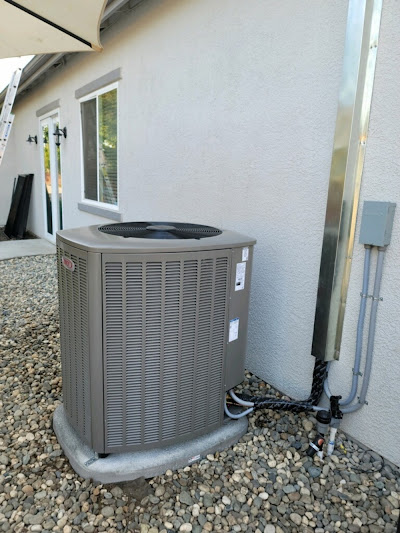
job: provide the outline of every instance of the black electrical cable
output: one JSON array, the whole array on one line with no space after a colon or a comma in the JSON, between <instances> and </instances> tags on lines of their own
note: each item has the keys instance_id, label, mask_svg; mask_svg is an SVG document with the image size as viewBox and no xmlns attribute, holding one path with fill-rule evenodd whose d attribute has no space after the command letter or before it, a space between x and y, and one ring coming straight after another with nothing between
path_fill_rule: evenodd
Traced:
<instances>
[{"instance_id":1,"label":"black electrical cable","mask_svg":"<svg viewBox=\"0 0 400 533\"><path fill-rule=\"evenodd\" d=\"M290 400L276 399L265 397L267 398L260 398L254 402L254 410L265 409L288 411L296 413L307 411L312 411L314 406L312 404L305 402L297 402Z\"/></svg>"},{"instance_id":2,"label":"black electrical cable","mask_svg":"<svg viewBox=\"0 0 400 533\"><path fill-rule=\"evenodd\" d=\"M318 405L322 395L323 391L324 382L326 378L327 370L327 362L316 359L313 372L313 380L310 395L307 400L301 401L288 400L271 397L251 396L240 394L237 395L244 400L249 401L254 403L254 410L263 409L282 410L296 413L300 412L313 410L314 406Z\"/></svg>"},{"instance_id":3,"label":"black electrical cable","mask_svg":"<svg viewBox=\"0 0 400 533\"><path fill-rule=\"evenodd\" d=\"M327 376L327 370L328 362L322 361L316 358L313 372L313 376L312 387L310 395L307 401L308 402L316 406L319 402L323 393L324 383Z\"/></svg>"}]
</instances>

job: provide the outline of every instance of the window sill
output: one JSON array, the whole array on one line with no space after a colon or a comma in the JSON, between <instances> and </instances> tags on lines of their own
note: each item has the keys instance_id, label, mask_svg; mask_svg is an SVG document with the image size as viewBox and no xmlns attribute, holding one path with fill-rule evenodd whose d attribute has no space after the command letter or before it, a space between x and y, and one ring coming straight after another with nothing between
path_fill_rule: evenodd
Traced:
<instances>
[{"instance_id":1,"label":"window sill","mask_svg":"<svg viewBox=\"0 0 400 533\"><path fill-rule=\"evenodd\" d=\"M120 222L122 219L122 215L120 212L111 210L101 207L80 202L78 205L78 209L85 212L113 220Z\"/></svg>"}]
</instances>

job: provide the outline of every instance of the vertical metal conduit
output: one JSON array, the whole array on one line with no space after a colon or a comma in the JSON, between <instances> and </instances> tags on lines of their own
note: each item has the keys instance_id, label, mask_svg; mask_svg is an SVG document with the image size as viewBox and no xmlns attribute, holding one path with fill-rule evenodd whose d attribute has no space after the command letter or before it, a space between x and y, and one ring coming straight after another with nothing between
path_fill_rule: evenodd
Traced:
<instances>
[{"instance_id":1,"label":"vertical metal conduit","mask_svg":"<svg viewBox=\"0 0 400 533\"><path fill-rule=\"evenodd\" d=\"M339 98L330 175L316 308L312 349L312 354L319 359L327 361L339 358L347 293L351 267L356 221L372 97L382 5L382 0L349 0L343 67L343 72Z\"/></svg>"}]
</instances>

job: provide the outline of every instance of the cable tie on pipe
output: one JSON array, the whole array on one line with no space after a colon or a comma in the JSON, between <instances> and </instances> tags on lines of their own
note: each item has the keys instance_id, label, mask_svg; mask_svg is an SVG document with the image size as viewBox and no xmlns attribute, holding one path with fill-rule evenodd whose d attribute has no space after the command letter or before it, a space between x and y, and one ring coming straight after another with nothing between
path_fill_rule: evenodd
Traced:
<instances>
[{"instance_id":1,"label":"cable tie on pipe","mask_svg":"<svg viewBox=\"0 0 400 533\"><path fill-rule=\"evenodd\" d=\"M375 297L371 296L372 300L375 301L383 301L383 297Z\"/></svg>"},{"instance_id":2,"label":"cable tie on pipe","mask_svg":"<svg viewBox=\"0 0 400 533\"><path fill-rule=\"evenodd\" d=\"M361 298L366 299L370 297L368 294L365 294L361 292L360 293Z\"/></svg>"},{"instance_id":3,"label":"cable tie on pipe","mask_svg":"<svg viewBox=\"0 0 400 533\"><path fill-rule=\"evenodd\" d=\"M311 447L318 452L320 451L320 448L312 442L310 442L309 445Z\"/></svg>"},{"instance_id":4,"label":"cable tie on pipe","mask_svg":"<svg viewBox=\"0 0 400 533\"><path fill-rule=\"evenodd\" d=\"M352 369L353 373L354 376L358 376L362 377L363 375L363 373L361 371L355 372L355 369L354 368Z\"/></svg>"}]
</instances>

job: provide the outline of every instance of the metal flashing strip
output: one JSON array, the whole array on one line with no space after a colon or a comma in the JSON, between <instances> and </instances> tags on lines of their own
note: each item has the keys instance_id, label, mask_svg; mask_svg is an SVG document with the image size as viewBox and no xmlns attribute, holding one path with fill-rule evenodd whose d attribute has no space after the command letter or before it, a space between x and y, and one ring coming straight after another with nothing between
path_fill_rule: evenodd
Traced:
<instances>
[{"instance_id":1,"label":"metal flashing strip","mask_svg":"<svg viewBox=\"0 0 400 533\"><path fill-rule=\"evenodd\" d=\"M344 55L342 83L340 91L332 157L319 279L312 348L312 354L318 358L327 361L339 358L354 243L355 230L369 121L375 71L382 6L382 0L368 0L364 3L357 0L350 0L349 4Z\"/></svg>"}]
</instances>

